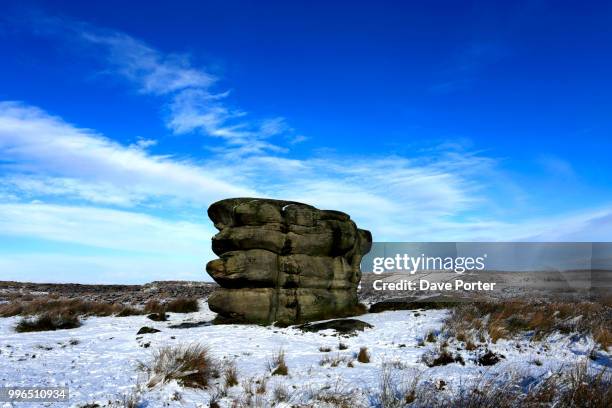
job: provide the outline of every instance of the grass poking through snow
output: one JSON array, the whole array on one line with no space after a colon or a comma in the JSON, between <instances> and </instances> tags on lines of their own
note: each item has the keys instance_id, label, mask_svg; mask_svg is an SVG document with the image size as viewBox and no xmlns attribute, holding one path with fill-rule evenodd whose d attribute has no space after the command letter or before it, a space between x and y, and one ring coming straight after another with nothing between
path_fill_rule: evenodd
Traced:
<instances>
[{"instance_id":1,"label":"grass poking through snow","mask_svg":"<svg viewBox=\"0 0 612 408\"><path fill-rule=\"evenodd\" d=\"M281 349L276 353L268 363L268 368L272 373L272 375L280 375L284 376L288 375L288 368L285 361L285 355L284 350Z\"/></svg>"},{"instance_id":2,"label":"grass poking through snow","mask_svg":"<svg viewBox=\"0 0 612 408\"><path fill-rule=\"evenodd\" d=\"M591 334L595 340L604 350L612 345L612 331L608 328L612 327L612 308L604 303L586 302L533 302L525 300L510 300L495 302L480 302L462 305L455 307L446 323L443 331L448 335L453 336L461 341L472 341L470 336L474 335L481 339L488 338L494 343L503 338L510 339L518 335L529 334L533 340L539 340L555 332L568 333Z\"/></svg>"},{"instance_id":3,"label":"grass poking through snow","mask_svg":"<svg viewBox=\"0 0 612 408\"><path fill-rule=\"evenodd\" d=\"M77 328L81 326L81 322L75 314L67 313L47 312L35 317L22 318L15 327L15 331L22 333L23 332L48 331Z\"/></svg>"},{"instance_id":4,"label":"grass poking through snow","mask_svg":"<svg viewBox=\"0 0 612 408\"><path fill-rule=\"evenodd\" d=\"M190 345L169 346L160 348L153 353L152 360L148 363L141 363L139 367L149 375L147 386L152 387L173 380L175 380L185 387L198 388L207 388L210 380L214 377L218 376L218 364L209 354L208 348L198 344L192 344Z\"/></svg>"},{"instance_id":5,"label":"grass poking through snow","mask_svg":"<svg viewBox=\"0 0 612 408\"><path fill-rule=\"evenodd\" d=\"M367 347L361 347L358 354L357 355L357 361L361 363L369 363L370 361L370 354L368 351Z\"/></svg>"}]
</instances>

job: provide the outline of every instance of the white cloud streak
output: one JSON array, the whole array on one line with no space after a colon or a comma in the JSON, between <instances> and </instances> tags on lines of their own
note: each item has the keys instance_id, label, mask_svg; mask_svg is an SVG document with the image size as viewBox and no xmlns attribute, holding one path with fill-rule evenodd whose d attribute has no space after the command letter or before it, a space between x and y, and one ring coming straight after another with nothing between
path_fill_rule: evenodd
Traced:
<instances>
[{"instance_id":1,"label":"white cloud streak","mask_svg":"<svg viewBox=\"0 0 612 408\"><path fill-rule=\"evenodd\" d=\"M109 64L121 75L137 84L141 92L162 95L191 88L206 89L216 82L217 78L201 69L193 68L188 58L181 55L164 55L144 43L125 34L114 31L87 30L84 25L77 25L63 20L61 24L67 24L75 29L80 33L83 40L106 50Z\"/></svg>"},{"instance_id":2,"label":"white cloud streak","mask_svg":"<svg viewBox=\"0 0 612 408\"><path fill-rule=\"evenodd\" d=\"M209 136L223 139L228 145L225 151L235 157L271 151L275 152L284 151L281 147L268 141L271 137L286 134L291 134L293 130L286 124L283 118L277 117L260 120L248 119L245 111L230 106L227 101L230 91L214 92L213 88L218 85L219 79L205 69L194 67L188 56L176 54L163 54L143 42L120 32L97 29L93 27L62 20L61 24L70 27L85 42L104 52L105 62L113 72L134 83L140 93L168 97L166 125L174 134L184 134L198 131ZM60 24L56 19L54 24Z\"/></svg>"},{"instance_id":3,"label":"white cloud streak","mask_svg":"<svg viewBox=\"0 0 612 408\"><path fill-rule=\"evenodd\" d=\"M111 202L126 204L164 197L179 198L190 203L210 202L227 196L254 195L256 191L231 184L215 174L214 170L183 160L173 159L172 157L151 155L141 148L124 146L92 131L75 127L34 107L12 102L1 102L0 107L0 152L10 161L13 172L34 174L36 178L20 176L13 180L26 190L34 188L52 190L57 194L62 190L69 195L75 194L96 202L104 202L104 189L108 191Z\"/></svg>"},{"instance_id":4,"label":"white cloud streak","mask_svg":"<svg viewBox=\"0 0 612 408\"><path fill-rule=\"evenodd\" d=\"M14 163L12 170L4 179L5 194L19 192L22 197L43 200L50 198L73 199L91 203L128 207L152 205L168 208L200 208L222 198L237 196L265 196L306 201L322 207L345 210L369 228L377 230L384 239L400 238L406 233L406 226L432 226L480 203L479 184L473 177L477 174L492 170L494 161L475 155L440 152L437 161L426 161L396 157L377 158L329 157L300 160L266 155L256 155L227 163L227 156L215 157L197 164L169 157L155 156L140 148L122 145L92 131L75 127L36 108L14 103L0 103L0 152Z\"/></svg>"}]
</instances>

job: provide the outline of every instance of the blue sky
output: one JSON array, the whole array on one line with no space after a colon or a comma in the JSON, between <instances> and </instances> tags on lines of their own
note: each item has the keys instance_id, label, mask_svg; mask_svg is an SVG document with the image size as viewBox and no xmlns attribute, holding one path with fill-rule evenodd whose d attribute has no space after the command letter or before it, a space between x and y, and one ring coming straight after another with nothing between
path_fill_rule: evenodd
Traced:
<instances>
[{"instance_id":1,"label":"blue sky","mask_svg":"<svg viewBox=\"0 0 612 408\"><path fill-rule=\"evenodd\" d=\"M0 279L132 283L163 279L208 279L202 268L210 257L210 238L215 232L204 211L216 199L246 195L292 199L347 212L378 241L447 241L466 240L609 241L612 234L612 164L609 159L612 146L612 3L546 2L328 2L156 2L145 7L136 2L7 1L0 22Z\"/></svg>"}]
</instances>

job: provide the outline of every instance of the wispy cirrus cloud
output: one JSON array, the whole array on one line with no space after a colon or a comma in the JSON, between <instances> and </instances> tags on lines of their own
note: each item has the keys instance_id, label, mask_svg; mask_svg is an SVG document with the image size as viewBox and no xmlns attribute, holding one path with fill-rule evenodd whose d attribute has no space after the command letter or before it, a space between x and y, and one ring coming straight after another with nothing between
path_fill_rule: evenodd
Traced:
<instances>
[{"instance_id":1,"label":"wispy cirrus cloud","mask_svg":"<svg viewBox=\"0 0 612 408\"><path fill-rule=\"evenodd\" d=\"M162 95L178 92L187 89L209 89L218 79L213 75L200 68L194 68L186 55L173 54L165 55L133 37L116 31L97 29L92 26L65 20L48 20L77 32L82 40L91 44L104 51L106 56L105 61L114 72L135 83L141 92Z\"/></svg>"},{"instance_id":2,"label":"wispy cirrus cloud","mask_svg":"<svg viewBox=\"0 0 612 408\"><path fill-rule=\"evenodd\" d=\"M166 98L166 126L175 134L198 132L209 136L223 139L227 144L225 151L235 156L258 154L269 151L279 152L286 150L269 141L271 137L285 134L291 135L293 131L282 117L259 119L250 118L247 112L237 107L233 107L228 101L230 90L215 91L219 86L219 78L209 72L203 67L194 67L188 55L178 54L165 54L126 34L116 31L100 29L89 25L63 20L50 20L77 33L82 42L100 51L103 63L111 73L118 75L130 82L142 93Z\"/></svg>"},{"instance_id":3,"label":"wispy cirrus cloud","mask_svg":"<svg viewBox=\"0 0 612 408\"><path fill-rule=\"evenodd\" d=\"M255 116L230 101L231 91L222 87L220 78L206 67L194 63L190 55L183 53L161 51L138 39L123 32L96 26L81 21L36 12L17 18L34 33L47 38L53 38L74 48L79 57L89 56L99 63L98 74L120 78L139 93L159 98L163 106L163 119L167 128L175 134L197 133L220 139L227 145L219 150L234 157L267 152L283 152L287 149L269 140L277 136L290 141L305 141L304 135L297 135L281 116Z\"/></svg>"}]
</instances>

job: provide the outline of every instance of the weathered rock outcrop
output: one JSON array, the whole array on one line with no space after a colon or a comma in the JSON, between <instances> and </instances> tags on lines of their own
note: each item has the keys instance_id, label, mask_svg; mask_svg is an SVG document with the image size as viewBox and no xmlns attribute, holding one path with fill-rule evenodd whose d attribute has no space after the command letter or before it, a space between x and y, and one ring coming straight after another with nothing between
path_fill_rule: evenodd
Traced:
<instances>
[{"instance_id":1,"label":"weathered rock outcrop","mask_svg":"<svg viewBox=\"0 0 612 408\"><path fill-rule=\"evenodd\" d=\"M207 211L219 233L212 238L212 250L221 258L208 262L206 270L220 286L209 298L209 307L224 319L235 321L290 324L328 318L354 315L358 309L357 288L361 277L360 264L363 255L370 251L372 239L369 231L358 229L348 215L339 211L320 210L306 204L277 200L249 198L234 198L213 203Z\"/></svg>"}]
</instances>

